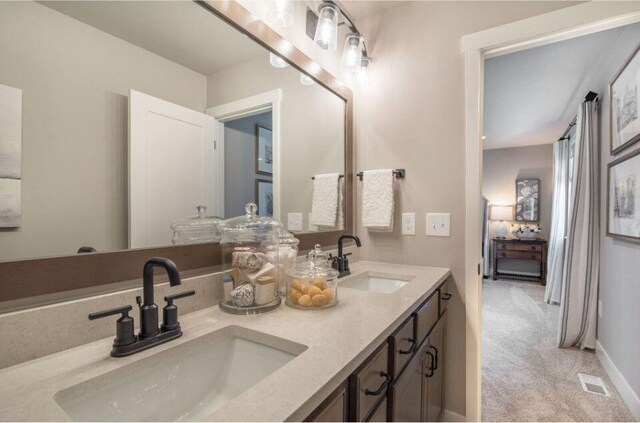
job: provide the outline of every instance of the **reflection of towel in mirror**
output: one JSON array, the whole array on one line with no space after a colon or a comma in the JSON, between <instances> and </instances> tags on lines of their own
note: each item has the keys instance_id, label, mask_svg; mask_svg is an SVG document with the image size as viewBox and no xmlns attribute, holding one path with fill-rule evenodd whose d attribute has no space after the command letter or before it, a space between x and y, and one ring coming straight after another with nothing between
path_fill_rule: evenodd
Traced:
<instances>
[{"instance_id":1,"label":"reflection of towel in mirror","mask_svg":"<svg viewBox=\"0 0 640 423\"><path fill-rule=\"evenodd\" d=\"M344 227L344 178L340 178L338 182L338 204L337 219L336 224L328 226L324 225L318 225L316 229L320 231L335 230L342 230Z\"/></svg>"},{"instance_id":2,"label":"reflection of towel in mirror","mask_svg":"<svg viewBox=\"0 0 640 423\"><path fill-rule=\"evenodd\" d=\"M371 231L386 232L391 232L393 228L394 200L393 193L393 169L383 169L379 170L363 171L363 178L362 211L362 218L363 226Z\"/></svg>"},{"instance_id":3,"label":"reflection of towel in mirror","mask_svg":"<svg viewBox=\"0 0 640 423\"><path fill-rule=\"evenodd\" d=\"M311 224L318 226L327 226L331 227L335 226L338 219L339 173L333 173L331 174L325 174L315 175L313 187L312 208L312 213Z\"/></svg>"}]
</instances>

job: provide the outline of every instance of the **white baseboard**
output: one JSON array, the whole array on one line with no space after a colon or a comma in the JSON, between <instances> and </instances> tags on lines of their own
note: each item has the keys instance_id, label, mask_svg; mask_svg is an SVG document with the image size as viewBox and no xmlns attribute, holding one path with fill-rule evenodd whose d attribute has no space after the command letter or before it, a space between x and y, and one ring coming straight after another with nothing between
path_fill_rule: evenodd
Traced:
<instances>
[{"instance_id":1,"label":"white baseboard","mask_svg":"<svg viewBox=\"0 0 640 423\"><path fill-rule=\"evenodd\" d=\"M621 372L617 368L607 353L603 348L599 341L596 341L596 355L626 404L636 419L640 420L640 399L628 383Z\"/></svg>"},{"instance_id":2,"label":"white baseboard","mask_svg":"<svg viewBox=\"0 0 640 423\"><path fill-rule=\"evenodd\" d=\"M466 420L465 416L459 414L445 409L443 414L442 421L445 422L465 422Z\"/></svg>"}]
</instances>

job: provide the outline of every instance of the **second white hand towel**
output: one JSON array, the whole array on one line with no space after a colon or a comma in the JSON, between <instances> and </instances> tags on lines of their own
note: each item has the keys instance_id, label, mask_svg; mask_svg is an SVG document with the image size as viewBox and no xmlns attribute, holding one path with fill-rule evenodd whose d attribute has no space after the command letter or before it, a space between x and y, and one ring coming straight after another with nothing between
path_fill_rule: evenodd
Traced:
<instances>
[{"instance_id":1,"label":"second white hand towel","mask_svg":"<svg viewBox=\"0 0 640 423\"><path fill-rule=\"evenodd\" d=\"M311 224L319 226L328 226L332 227L336 225L338 214L338 199L339 177L338 173L326 174L315 175L313 187L312 208L312 219Z\"/></svg>"},{"instance_id":2,"label":"second white hand towel","mask_svg":"<svg viewBox=\"0 0 640 423\"><path fill-rule=\"evenodd\" d=\"M394 201L393 190L393 169L384 169L380 170L363 171L362 215L363 227L367 228L371 231L390 232L393 230Z\"/></svg>"}]
</instances>

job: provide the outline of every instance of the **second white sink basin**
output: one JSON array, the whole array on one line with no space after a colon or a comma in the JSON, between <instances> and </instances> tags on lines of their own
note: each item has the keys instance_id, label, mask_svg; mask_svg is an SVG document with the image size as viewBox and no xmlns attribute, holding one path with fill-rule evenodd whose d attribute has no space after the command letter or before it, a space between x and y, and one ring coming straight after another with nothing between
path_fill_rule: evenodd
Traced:
<instances>
[{"instance_id":1,"label":"second white sink basin","mask_svg":"<svg viewBox=\"0 0 640 423\"><path fill-rule=\"evenodd\" d=\"M343 281L339 282L340 287L356 289L366 291L387 294L391 294L397 291L410 282L410 280L413 278L409 276L384 274L375 272L365 272L365 273L353 276Z\"/></svg>"},{"instance_id":2,"label":"second white sink basin","mask_svg":"<svg viewBox=\"0 0 640 423\"><path fill-rule=\"evenodd\" d=\"M203 419L232 399L259 382L286 364L308 348L305 346L265 334L234 326L230 326L140 360L113 371L58 392L54 399L73 421L190 421Z\"/></svg>"}]
</instances>

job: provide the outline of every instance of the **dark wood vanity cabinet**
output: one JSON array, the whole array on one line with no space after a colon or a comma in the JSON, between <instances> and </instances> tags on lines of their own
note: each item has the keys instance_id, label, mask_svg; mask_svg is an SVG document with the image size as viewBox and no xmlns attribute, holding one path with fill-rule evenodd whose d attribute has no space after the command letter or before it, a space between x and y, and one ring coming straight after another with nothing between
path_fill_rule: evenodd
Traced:
<instances>
[{"instance_id":1,"label":"dark wood vanity cabinet","mask_svg":"<svg viewBox=\"0 0 640 423\"><path fill-rule=\"evenodd\" d=\"M451 296L449 292L449 280L445 280L426 301L416 308L415 312L396 329L391 336L370 355L347 380L308 417L305 421L345 421L372 422L395 421L435 422L442 418L443 410L443 399L445 352L444 345L447 303Z\"/></svg>"}]
</instances>

